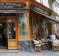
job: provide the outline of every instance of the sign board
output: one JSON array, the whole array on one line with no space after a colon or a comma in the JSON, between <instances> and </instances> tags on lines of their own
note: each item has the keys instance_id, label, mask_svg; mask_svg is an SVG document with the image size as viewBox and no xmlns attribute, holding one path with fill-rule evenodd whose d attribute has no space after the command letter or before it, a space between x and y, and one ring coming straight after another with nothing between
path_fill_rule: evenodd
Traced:
<instances>
[{"instance_id":1,"label":"sign board","mask_svg":"<svg viewBox=\"0 0 59 56\"><path fill-rule=\"evenodd\" d=\"M23 8L27 5L25 3L17 2L0 2L0 9L16 9Z\"/></svg>"},{"instance_id":2,"label":"sign board","mask_svg":"<svg viewBox=\"0 0 59 56\"><path fill-rule=\"evenodd\" d=\"M40 8L39 7L32 4L30 6L30 10L31 8L34 12L35 11L39 13L44 13L42 14L50 15L50 13Z\"/></svg>"}]
</instances>

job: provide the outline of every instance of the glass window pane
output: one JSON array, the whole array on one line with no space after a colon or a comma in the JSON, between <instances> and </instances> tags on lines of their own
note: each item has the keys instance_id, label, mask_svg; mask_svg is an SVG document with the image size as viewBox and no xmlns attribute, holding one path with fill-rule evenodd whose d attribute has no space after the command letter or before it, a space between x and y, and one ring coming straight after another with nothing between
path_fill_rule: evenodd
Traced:
<instances>
[{"instance_id":1,"label":"glass window pane","mask_svg":"<svg viewBox=\"0 0 59 56\"><path fill-rule=\"evenodd\" d=\"M43 38L47 37L48 35L48 21L47 20L43 20L42 24L43 34Z\"/></svg>"},{"instance_id":2,"label":"glass window pane","mask_svg":"<svg viewBox=\"0 0 59 56\"><path fill-rule=\"evenodd\" d=\"M16 35L15 37L15 20L12 19L8 20L9 24L8 23L9 29L9 38L11 39L15 39Z\"/></svg>"},{"instance_id":3,"label":"glass window pane","mask_svg":"<svg viewBox=\"0 0 59 56\"><path fill-rule=\"evenodd\" d=\"M33 22L34 26L33 24L34 30L33 29L34 34L34 37L38 39L40 38L40 29L39 20L37 15L35 16L34 14L33 18Z\"/></svg>"},{"instance_id":4,"label":"glass window pane","mask_svg":"<svg viewBox=\"0 0 59 56\"><path fill-rule=\"evenodd\" d=\"M27 18L26 14L22 13L20 14L19 15L19 33L21 37L27 37L28 33L28 26L27 28L28 24L27 26L28 22L27 24Z\"/></svg>"}]
</instances>

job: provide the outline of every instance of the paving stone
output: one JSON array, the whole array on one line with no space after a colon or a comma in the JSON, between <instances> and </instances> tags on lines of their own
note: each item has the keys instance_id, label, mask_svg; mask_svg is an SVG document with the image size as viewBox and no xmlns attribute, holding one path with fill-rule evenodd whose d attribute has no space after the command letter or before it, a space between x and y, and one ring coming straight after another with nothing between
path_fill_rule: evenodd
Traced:
<instances>
[{"instance_id":1,"label":"paving stone","mask_svg":"<svg viewBox=\"0 0 59 56\"><path fill-rule=\"evenodd\" d=\"M56 51L52 51L50 50L51 51L47 50L39 52L34 52L36 51L30 52L21 51L15 50L0 50L0 56L59 56L59 51L54 52ZM2 51L2 52L1 53L1 51Z\"/></svg>"}]
</instances>

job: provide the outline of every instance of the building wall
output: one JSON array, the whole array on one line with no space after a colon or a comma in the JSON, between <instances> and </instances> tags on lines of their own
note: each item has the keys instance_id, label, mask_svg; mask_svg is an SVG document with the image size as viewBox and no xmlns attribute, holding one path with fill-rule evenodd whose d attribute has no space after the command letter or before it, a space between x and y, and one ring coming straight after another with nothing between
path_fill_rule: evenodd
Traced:
<instances>
[{"instance_id":1,"label":"building wall","mask_svg":"<svg viewBox=\"0 0 59 56\"><path fill-rule=\"evenodd\" d=\"M59 15L57 10L59 10L59 9L57 9L55 5L57 4L59 4L57 1L58 0L49 0L49 5L50 7L49 8L53 10L51 14L51 15L54 19L59 20L58 16L59 18ZM52 23L52 34L58 34L59 30L58 27L59 27L57 23ZM57 6L58 6L59 5L57 5Z\"/></svg>"},{"instance_id":2,"label":"building wall","mask_svg":"<svg viewBox=\"0 0 59 56\"><path fill-rule=\"evenodd\" d=\"M30 22L29 22L30 21L30 16L29 16L30 15L30 12L26 13L26 16L27 16L27 23L29 24L27 26L28 26L28 35L27 38L24 38L24 35L22 39L21 36L19 35L19 27L17 23L17 31L18 33L17 33L17 40L16 41L18 41L18 46L19 48L26 50L25 49L27 49L32 46L30 46L31 45L31 40L33 40L33 38L30 37ZM38 6L40 8L48 12L51 13L52 10L50 10L52 7L50 4L51 8L50 9L44 5L41 4L33 0L0 0L0 2L23 2L26 3L26 8L29 8L30 7L30 4L34 4L35 6ZM42 22L41 22L42 20L40 20L40 37L42 37L42 25L41 25ZM52 29L54 34L54 29L53 29L54 27L57 27L53 25ZM49 26L49 31L52 28ZM18 19L18 16L15 17ZM13 40L10 41L12 43ZM40 17L40 19L43 19ZM23 48L20 48L23 47ZM16 20L18 22L17 20ZM14 42L15 43L15 41ZM27 44L29 44L27 45ZM24 47L26 47L24 48ZM39 14L38 14L39 15ZM55 28L56 29L56 28ZM56 30L55 30L56 31ZM11 49L11 48L10 49Z\"/></svg>"},{"instance_id":3,"label":"building wall","mask_svg":"<svg viewBox=\"0 0 59 56\"><path fill-rule=\"evenodd\" d=\"M45 5L44 4L44 3L47 4L42 0L35 0L48 8L52 10L51 17L54 17L52 18L56 19L56 17L58 14L59 13L54 11L56 11L55 3L56 5L56 0L48 0L49 6L50 7L48 7ZM51 29L52 33L53 34L58 33L55 31L59 28L57 27L56 29L56 26L59 26L55 23L50 22L52 23L51 24L52 28L51 27L52 31ZM57 18L57 20L58 20L58 19Z\"/></svg>"}]
</instances>

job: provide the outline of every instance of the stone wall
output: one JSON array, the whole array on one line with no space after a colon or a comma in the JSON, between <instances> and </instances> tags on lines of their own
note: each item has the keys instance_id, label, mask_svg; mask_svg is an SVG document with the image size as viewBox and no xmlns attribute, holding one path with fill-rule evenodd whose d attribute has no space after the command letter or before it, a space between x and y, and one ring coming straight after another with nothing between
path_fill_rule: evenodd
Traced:
<instances>
[{"instance_id":1,"label":"stone wall","mask_svg":"<svg viewBox=\"0 0 59 56\"><path fill-rule=\"evenodd\" d=\"M18 41L18 46L19 50L29 50L33 49L34 46L32 45L34 44L33 41Z\"/></svg>"}]
</instances>

